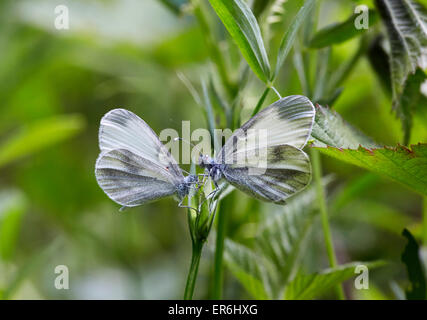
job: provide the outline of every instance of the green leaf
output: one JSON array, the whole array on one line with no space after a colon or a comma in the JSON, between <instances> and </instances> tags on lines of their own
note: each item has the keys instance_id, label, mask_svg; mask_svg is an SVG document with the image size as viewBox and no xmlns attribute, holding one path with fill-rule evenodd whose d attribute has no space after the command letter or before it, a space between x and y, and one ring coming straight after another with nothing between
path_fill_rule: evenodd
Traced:
<instances>
[{"instance_id":1,"label":"green leaf","mask_svg":"<svg viewBox=\"0 0 427 320\"><path fill-rule=\"evenodd\" d=\"M414 73L418 67L422 68L425 63L427 46L427 22L426 11L424 7L416 2L411 0L376 0L376 5L383 21L387 28L387 32L391 48L391 67L393 92L395 100L400 96L407 78L410 73Z\"/></svg>"},{"instance_id":2,"label":"green leaf","mask_svg":"<svg viewBox=\"0 0 427 320\"><path fill-rule=\"evenodd\" d=\"M367 149L360 146L358 149L341 149L333 147L322 148L318 148L322 153L336 158L342 161L347 162L385 176L423 195L427 195L427 144L421 144L416 145L412 145L410 149L400 145L395 148L388 147Z\"/></svg>"},{"instance_id":3,"label":"green leaf","mask_svg":"<svg viewBox=\"0 0 427 320\"><path fill-rule=\"evenodd\" d=\"M376 286L371 284L369 286L369 290L361 290L353 289L352 295L354 300L392 300L392 299L389 295L385 293L380 289Z\"/></svg>"},{"instance_id":4,"label":"green leaf","mask_svg":"<svg viewBox=\"0 0 427 320\"><path fill-rule=\"evenodd\" d=\"M422 264L420 259L419 250L419 246L415 239L407 229L403 229L402 235L407 238L408 242L401 257L402 261L406 266L409 278L411 285L406 292L406 298L409 300L424 300L426 297L426 279L424 273Z\"/></svg>"},{"instance_id":5,"label":"green leaf","mask_svg":"<svg viewBox=\"0 0 427 320\"><path fill-rule=\"evenodd\" d=\"M330 46L335 44L339 44L351 39L364 33L368 29L357 29L355 26L355 19L361 14L354 14L345 21L341 23L337 23L326 27L317 32L310 41L308 45L311 48L322 48ZM377 16L375 11L369 9L369 28L377 22Z\"/></svg>"},{"instance_id":6,"label":"green leaf","mask_svg":"<svg viewBox=\"0 0 427 320\"><path fill-rule=\"evenodd\" d=\"M308 15L312 10L315 4L315 0L306 0L303 6L295 17L293 21L287 30L281 42L278 53L275 71L272 80L272 82L279 72L281 67L290 51L292 47L297 34L302 24L306 19Z\"/></svg>"},{"instance_id":7,"label":"green leaf","mask_svg":"<svg viewBox=\"0 0 427 320\"><path fill-rule=\"evenodd\" d=\"M316 76L317 80L314 86L314 92L312 100L315 101L319 101L326 96L325 92L327 91L326 86L328 79L328 75L330 72L329 67L329 63L331 56L331 48L327 48L325 49L317 51L317 57Z\"/></svg>"},{"instance_id":8,"label":"green leaf","mask_svg":"<svg viewBox=\"0 0 427 320\"><path fill-rule=\"evenodd\" d=\"M381 44L383 37L378 35L371 43L367 53L367 57L369 61L371 66L381 83L383 87L388 94L391 94L392 87L391 80L391 76L390 65L387 54Z\"/></svg>"},{"instance_id":9,"label":"green leaf","mask_svg":"<svg viewBox=\"0 0 427 320\"><path fill-rule=\"evenodd\" d=\"M284 287L295 275L308 237L307 237L313 223L314 218L318 212L316 204L316 193L314 188L310 188L288 201L281 214L273 215L267 219L256 239L256 243L259 250L265 256L274 264L279 273L281 285L278 289L279 296L281 291ZM324 181L329 182L329 179Z\"/></svg>"},{"instance_id":10,"label":"green leaf","mask_svg":"<svg viewBox=\"0 0 427 320\"><path fill-rule=\"evenodd\" d=\"M81 131L84 127L84 119L79 115L64 115L60 116L57 116L47 119L40 120L22 128L7 140L0 145L0 167L4 166L7 164L20 158L34 153L58 143L75 135Z\"/></svg>"},{"instance_id":11,"label":"green leaf","mask_svg":"<svg viewBox=\"0 0 427 320\"><path fill-rule=\"evenodd\" d=\"M339 148L346 148L355 149L360 145L367 147L375 147L376 145L371 139L342 119L340 115L331 109L316 105L316 113L311 136L314 140L313 146L318 147L324 147L329 146Z\"/></svg>"},{"instance_id":12,"label":"green leaf","mask_svg":"<svg viewBox=\"0 0 427 320\"><path fill-rule=\"evenodd\" d=\"M264 45L259 26L252 12L246 3L241 0L209 0L211 5L238 46L242 54L254 72L263 82L267 83L270 78L270 67L268 57Z\"/></svg>"},{"instance_id":13,"label":"green leaf","mask_svg":"<svg viewBox=\"0 0 427 320\"><path fill-rule=\"evenodd\" d=\"M227 264L232 272L252 296L259 294L263 297L267 295L271 299L277 299L283 297L283 291L287 283L293 279L299 266L307 244L308 235L317 213L315 201L316 197L315 188L310 188L292 197L278 214L270 214L263 224L255 239L255 250L236 244L230 247L226 245L226 258ZM324 183L328 183L331 179L325 178ZM257 293L258 288L262 285L263 289Z\"/></svg>"},{"instance_id":14,"label":"green leaf","mask_svg":"<svg viewBox=\"0 0 427 320\"><path fill-rule=\"evenodd\" d=\"M427 66L427 11L425 7L415 1L409 0L376 0L376 5L383 21L386 26L390 47L390 65L392 82L393 106L394 110L399 110L402 106L401 97L404 91L408 78L411 74L415 74L418 68L425 69ZM407 115L403 110L397 114L401 117L406 133L406 140L408 140L408 126L411 122L406 117Z\"/></svg>"},{"instance_id":15,"label":"green leaf","mask_svg":"<svg viewBox=\"0 0 427 320\"><path fill-rule=\"evenodd\" d=\"M225 240L225 245L224 260L227 266L235 277L236 277L246 290L256 299L272 299L271 288L269 291L270 283L268 277L272 277L274 270L268 271L267 264L263 257L258 255L253 251L246 247L229 240Z\"/></svg>"},{"instance_id":16,"label":"green leaf","mask_svg":"<svg viewBox=\"0 0 427 320\"><path fill-rule=\"evenodd\" d=\"M417 69L416 73L409 75L403 92L400 98L399 104L399 108L397 109L397 113L401 119L404 133L404 143L405 145L409 144L412 125L412 121L413 117L417 110L422 109L427 110L427 97L423 95L420 88L422 84L426 79L426 75L421 69Z\"/></svg>"},{"instance_id":17,"label":"green leaf","mask_svg":"<svg viewBox=\"0 0 427 320\"><path fill-rule=\"evenodd\" d=\"M301 50L300 45L297 40L295 44L293 55L293 63L298 75L299 81L301 85L302 92L307 96L311 96L311 85L310 80L309 82L310 76L309 71L304 60L303 54L302 54Z\"/></svg>"},{"instance_id":18,"label":"green leaf","mask_svg":"<svg viewBox=\"0 0 427 320\"><path fill-rule=\"evenodd\" d=\"M376 262L355 262L339 266L335 268L328 269L322 272L306 275L298 275L287 287L285 293L284 298L288 300L303 300L312 299L318 297L335 286L351 278L356 275L355 270L358 265L365 265L369 270L383 265L384 263L380 261Z\"/></svg>"},{"instance_id":19,"label":"green leaf","mask_svg":"<svg viewBox=\"0 0 427 320\"><path fill-rule=\"evenodd\" d=\"M209 85L209 95L211 98L212 105L215 111L215 113L220 119L219 123L221 123L216 127L222 127L231 128L232 124L232 112L231 108L225 99L223 99L215 87L214 81L210 78Z\"/></svg>"},{"instance_id":20,"label":"green leaf","mask_svg":"<svg viewBox=\"0 0 427 320\"><path fill-rule=\"evenodd\" d=\"M23 194L16 190L8 190L0 193L0 257L4 260L9 260L13 255L22 219L27 207L27 202Z\"/></svg>"}]
</instances>

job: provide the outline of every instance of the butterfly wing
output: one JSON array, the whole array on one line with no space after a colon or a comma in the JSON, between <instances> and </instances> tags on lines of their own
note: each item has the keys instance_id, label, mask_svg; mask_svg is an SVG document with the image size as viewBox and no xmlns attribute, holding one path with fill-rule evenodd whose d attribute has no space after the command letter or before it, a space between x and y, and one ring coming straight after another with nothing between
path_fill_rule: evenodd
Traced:
<instances>
[{"instance_id":1,"label":"butterfly wing","mask_svg":"<svg viewBox=\"0 0 427 320\"><path fill-rule=\"evenodd\" d=\"M177 192L174 175L162 166L136 154L131 151L124 149L115 149L101 153L96 163L95 172L96 178L98 183L105 193L113 200L123 206L128 207L136 206L165 197L175 194Z\"/></svg>"},{"instance_id":2,"label":"butterfly wing","mask_svg":"<svg viewBox=\"0 0 427 320\"><path fill-rule=\"evenodd\" d=\"M171 173L175 183L181 182L184 178L182 171L174 159L161 142L153 130L139 117L130 111L123 109L114 109L109 112L102 118L99 133L99 143L102 154L115 149L123 149L128 150L152 163L160 165L163 169Z\"/></svg>"},{"instance_id":3,"label":"butterfly wing","mask_svg":"<svg viewBox=\"0 0 427 320\"><path fill-rule=\"evenodd\" d=\"M303 189L309 184L311 177L311 168L308 156L301 150L289 145L280 145L257 150L261 156L257 157L257 163L235 164L227 165L223 166L222 172L226 180L240 190L260 200L284 204L287 198Z\"/></svg>"},{"instance_id":4,"label":"butterfly wing","mask_svg":"<svg viewBox=\"0 0 427 320\"><path fill-rule=\"evenodd\" d=\"M303 96L294 95L282 98L260 112L249 120L227 140L224 146L217 156L218 161L224 163L231 163L233 158L237 153L246 152L248 147L252 144L247 141L255 141L260 132L265 131L267 138L266 146L271 147L281 145L289 145L301 149L304 147L311 133L315 114L314 106L308 98Z\"/></svg>"},{"instance_id":5,"label":"butterfly wing","mask_svg":"<svg viewBox=\"0 0 427 320\"><path fill-rule=\"evenodd\" d=\"M311 168L309 158L302 150L310 136L315 114L314 106L309 99L303 96L290 96L281 99L263 110L249 120L227 140L224 146L216 157L215 162L223 164L222 171L225 179L237 188L261 200L279 203L284 203L287 198L301 190L311 181ZM257 137L259 140L263 133L266 141L256 143Z\"/></svg>"}]
</instances>

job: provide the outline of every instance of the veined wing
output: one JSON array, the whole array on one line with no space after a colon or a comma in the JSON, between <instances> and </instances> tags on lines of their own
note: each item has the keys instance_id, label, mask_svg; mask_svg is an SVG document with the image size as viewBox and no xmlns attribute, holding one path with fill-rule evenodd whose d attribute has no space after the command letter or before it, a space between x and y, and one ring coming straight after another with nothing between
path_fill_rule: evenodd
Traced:
<instances>
[{"instance_id":1,"label":"veined wing","mask_svg":"<svg viewBox=\"0 0 427 320\"><path fill-rule=\"evenodd\" d=\"M216 158L218 163L233 163L232 159L237 153L249 151L250 149L257 148L256 144L258 140L266 136L266 141L263 141L265 147L270 147L282 145L289 145L301 149L304 147L311 133L313 123L315 114L314 106L308 98L303 96L294 95L283 98L274 103L260 112L249 120L228 139L221 151Z\"/></svg>"},{"instance_id":2,"label":"veined wing","mask_svg":"<svg viewBox=\"0 0 427 320\"><path fill-rule=\"evenodd\" d=\"M115 149L125 149L131 151L132 153L161 166L162 168L171 172L177 182L183 179L183 175L181 170L175 160L160 141L158 137L152 129L139 117L130 111L123 109L114 109L109 112L102 118L99 133L99 143L102 154Z\"/></svg>"},{"instance_id":3,"label":"veined wing","mask_svg":"<svg viewBox=\"0 0 427 320\"><path fill-rule=\"evenodd\" d=\"M311 168L308 156L301 150L289 145L281 145L253 151L258 153L257 157L249 152L248 157L248 162L239 164L223 165L222 172L226 180L237 188L258 199L281 204L285 203L287 198L296 193L304 189L309 183L311 179Z\"/></svg>"},{"instance_id":4,"label":"veined wing","mask_svg":"<svg viewBox=\"0 0 427 320\"><path fill-rule=\"evenodd\" d=\"M175 194L177 186L175 182L176 178L173 174L162 166L140 156L128 150L122 149L117 149L101 153L96 163L95 172L96 178L98 183L105 193L113 200L123 206L130 207L135 206Z\"/></svg>"}]
</instances>

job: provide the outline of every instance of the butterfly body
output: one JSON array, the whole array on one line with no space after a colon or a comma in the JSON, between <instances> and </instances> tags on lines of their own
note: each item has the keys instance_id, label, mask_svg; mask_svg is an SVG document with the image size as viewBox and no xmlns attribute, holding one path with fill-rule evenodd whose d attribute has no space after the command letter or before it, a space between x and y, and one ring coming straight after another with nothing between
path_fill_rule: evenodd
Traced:
<instances>
[{"instance_id":1,"label":"butterfly body","mask_svg":"<svg viewBox=\"0 0 427 320\"><path fill-rule=\"evenodd\" d=\"M209 175L215 183L216 183L223 178L223 172L226 168L225 164L218 163L212 158L206 155L200 155L199 162L199 166L207 171Z\"/></svg>"},{"instance_id":2,"label":"butterfly body","mask_svg":"<svg viewBox=\"0 0 427 320\"><path fill-rule=\"evenodd\" d=\"M191 175L189 175L185 177L183 182L178 184L176 188L176 192L177 200L181 202L189 193L191 188L194 184L198 182L198 177L195 175L189 174Z\"/></svg>"}]
</instances>

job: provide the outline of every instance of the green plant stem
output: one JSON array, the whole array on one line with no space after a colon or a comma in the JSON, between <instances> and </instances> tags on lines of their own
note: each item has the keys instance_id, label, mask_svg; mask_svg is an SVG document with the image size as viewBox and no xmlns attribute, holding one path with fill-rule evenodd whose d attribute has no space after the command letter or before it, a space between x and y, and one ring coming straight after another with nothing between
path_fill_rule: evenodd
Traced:
<instances>
[{"instance_id":1,"label":"green plant stem","mask_svg":"<svg viewBox=\"0 0 427 320\"><path fill-rule=\"evenodd\" d=\"M270 87L266 87L262 95L253 111L252 116L252 117L257 114L260 110L271 88Z\"/></svg>"},{"instance_id":2,"label":"green plant stem","mask_svg":"<svg viewBox=\"0 0 427 320\"><path fill-rule=\"evenodd\" d=\"M212 298L217 300L222 298L223 284L223 256L226 226L228 208L231 194L227 198L223 199L220 205L217 216L217 232L215 253L214 262L214 274L213 281Z\"/></svg>"},{"instance_id":3,"label":"green plant stem","mask_svg":"<svg viewBox=\"0 0 427 320\"><path fill-rule=\"evenodd\" d=\"M324 234L326 247L329 261L331 267L333 268L337 266L336 256L335 255L331 233L328 218L327 208L326 204L325 195L322 183L322 172L320 156L318 151L311 147L311 157L313 169L313 177L316 189L317 199L318 204L321 215L322 226ZM337 296L340 300L344 299L344 293L341 285L335 287Z\"/></svg>"},{"instance_id":4,"label":"green plant stem","mask_svg":"<svg viewBox=\"0 0 427 320\"><path fill-rule=\"evenodd\" d=\"M192 254L191 263L187 279L184 295L184 300L192 300L193 295L196 281L198 272L198 269L200 261L203 245L203 243L199 241L194 241L192 245Z\"/></svg>"},{"instance_id":5,"label":"green plant stem","mask_svg":"<svg viewBox=\"0 0 427 320\"><path fill-rule=\"evenodd\" d=\"M424 247L425 246L427 246L427 196L424 196L423 199L423 232L422 237Z\"/></svg>"}]
</instances>

